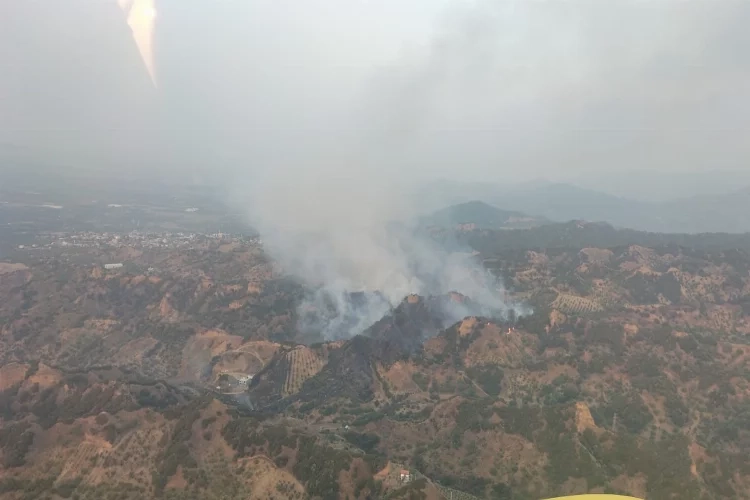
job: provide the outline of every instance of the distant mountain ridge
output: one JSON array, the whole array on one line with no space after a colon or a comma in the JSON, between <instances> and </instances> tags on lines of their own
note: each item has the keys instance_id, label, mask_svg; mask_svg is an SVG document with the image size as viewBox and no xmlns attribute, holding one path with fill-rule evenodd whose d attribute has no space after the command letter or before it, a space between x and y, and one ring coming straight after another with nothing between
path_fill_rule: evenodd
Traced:
<instances>
[{"instance_id":1,"label":"distant mountain ridge","mask_svg":"<svg viewBox=\"0 0 750 500\"><path fill-rule=\"evenodd\" d=\"M438 190L433 192L430 201L444 199L456 205L437 211L425 219L446 223L461 219L461 223L475 223L480 229L500 229L485 212L490 212L485 208L480 211L478 199L487 203L489 207L496 207L498 218L503 214L525 214L532 222L527 227L531 227L545 221L565 222L572 220L604 221L616 227L663 233L703 233L714 232L737 233L750 232L750 185L729 193L694 196L661 202L638 201L564 183L541 181L534 181L511 186L487 185L479 189L473 185L456 185L449 191L438 191L444 186L436 184Z\"/></svg>"},{"instance_id":2,"label":"distant mountain ridge","mask_svg":"<svg viewBox=\"0 0 750 500\"><path fill-rule=\"evenodd\" d=\"M531 216L519 211L505 210L481 201L475 200L447 207L422 218L420 222L420 227L436 227L451 228L462 227L466 229L508 229L525 228L538 226L548 221L544 218Z\"/></svg>"},{"instance_id":3,"label":"distant mountain ridge","mask_svg":"<svg viewBox=\"0 0 750 500\"><path fill-rule=\"evenodd\" d=\"M659 203L636 201L562 183L543 183L498 194L492 201L504 207L559 221L579 219L594 221L605 221L615 226L655 232L682 233L723 232L750 232L750 187L722 195L696 196Z\"/></svg>"},{"instance_id":4,"label":"distant mountain ridge","mask_svg":"<svg viewBox=\"0 0 750 500\"><path fill-rule=\"evenodd\" d=\"M477 251L484 253L493 253L501 251L531 249L554 249L594 247L603 248L615 248L633 245L655 248L670 248L676 251L679 248L689 248L702 251L721 252L750 251L750 233L659 233L616 228L609 224L601 222L571 221L565 223L557 223L524 230L496 231L473 231L462 236L462 241Z\"/></svg>"},{"instance_id":5,"label":"distant mountain ridge","mask_svg":"<svg viewBox=\"0 0 750 500\"><path fill-rule=\"evenodd\" d=\"M588 172L571 178L565 182L586 188L637 201L664 203L699 196L709 196L722 195L733 191L742 186L750 186L750 169L727 169L718 167L709 171L657 172L650 170L636 169L618 172Z\"/></svg>"}]
</instances>

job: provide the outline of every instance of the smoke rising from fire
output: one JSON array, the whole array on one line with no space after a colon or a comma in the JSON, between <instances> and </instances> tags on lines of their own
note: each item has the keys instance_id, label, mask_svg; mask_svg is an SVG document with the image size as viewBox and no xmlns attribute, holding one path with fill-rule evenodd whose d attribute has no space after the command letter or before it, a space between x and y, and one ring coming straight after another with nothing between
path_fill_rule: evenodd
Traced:
<instances>
[{"instance_id":1,"label":"smoke rising from fire","mask_svg":"<svg viewBox=\"0 0 750 500\"><path fill-rule=\"evenodd\" d=\"M678 171L744 167L750 151L747 137L749 60L741 49L749 45L750 2L739 0L681 2L479 0L281 1L253 0L155 0L143 19L159 14L150 42L159 88L154 89L119 5L131 0L70 0L63 2L19 1L0 4L0 66L7 69L0 79L0 144L20 145L28 157L54 159L55 164L182 179L210 179L227 186L235 202L263 234L271 253L293 273L332 290L381 290L388 304L403 294L475 286L458 280L468 275L442 251L408 234L394 237L388 221L409 221L424 208L411 188L440 177L469 182L498 182L593 172Z\"/></svg>"},{"instance_id":2,"label":"smoke rising from fire","mask_svg":"<svg viewBox=\"0 0 750 500\"><path fill-rule=\"evenodd\" d=\"M421 212L420 201L414 197L414 187L424 180L422 167L415 169L413 154L432 104L429 97L418 94L420 90L427 90L424 78L441 77L432 69L387 67L364 85L349 110L326 117L325 134L315 131L292 142L289 147L264 157L267 169L250 169L243 185L235 186L235 199L246 211L251 222L260 232L267 250L290 273L299 277L314 290L300 308L300 329L329 338L339 338L359 333L379 319L409 294L436 295L455 291L471 297L492 314L502 314L510 307L503 302L503 285L468 254L450 252L416 232L412 224Z\"/></svg>"},{"instance_id":3,"label":"smoke rising from fire","mask_svg":"<svg viewBox=\"0 0 750 500\"><path fill-rule=\"evenodd\" d=\"M639 111L658 94L642 92L640 83L647 81L670 86L662 58L671 57L673 70L692 72L690 65L679 65L686 49L675 42L684 29L699 20L704 8L661 7L648 11L624 1L605 6L583 2L477 2L453 5L425 42L411 46L354 79L352 85L317 88L318 80L301 81L291 100L282 101L272 90L268 95L277 104L263 103L248 141L256 146L241 185L234 185L235 197L263 236L270 252L291 272L320 290L302 308L318 310L327 302L340 312L355 312L362 321L351 328L355 333L409 293L436 294L457 291L483 303L491 310L506 310L501 286L471 259L447 251L406 229L394 230L393 221L410 221L420 213L420 200L413 197L414 186L448 172L451 178L464 178L464 168L498 179L492 169L538 169L551 163L571 164L583 155L588 161L620 162L612 153L639 140L649 126L668 128L676 123L669 107L699 111L689 104L705 89L700 86L680 95L658 92L665 106L655 117ZM365 306L351 303L350 291L381 292ZM341 317L334 314L330 321L313 325L331 336L341 328ZM596 141L583 143L578 139L582 129L600 131ZM624 21L642 26L637 40L620 27ZM718 42L723 38L711 29L703 31L704 39ZM601 136L606 124L619 126L620 134ZM656 146L651 151L663 160L665 149ZM297 105L299 114L286 115L290 105ZM344 90L332 97L332 89ZM309 82L313 93L305 94ZM622 106L620 100L636 104Z\"/></svg>"},{"instance_id":4,"label":"smoke rising from fire","mask_svg":"<svg viewBox=\"0 0 750 500\"><path fill-rule=\"evenodd\" d=\"M133 173L208 178L219 176L233 183L242 169L261 170L283 163L288 170L310 156L308 149L334 135L340 145L360 142L375 165L387 169L393 157L415 177L441 177L480 182L552 176L563 179L588 172L607 173L633 170L666 172L744 168L749 153L746 129L750 112L746 97L749 63L742 49L749 44L750 5L746 0L639 1L408 0L298 2L293 0L68 0L64 2L10 1L0 4L0 64L5 70L0 81L0 144L21 145L32 158L52 158L60 164L106 170L125 163ZM143 31L150 53L144 65L121 7L132 4L141 25L155 27ZM139 149L132 145L148 141L154 145ZM152 77L157 73L159 88L154 92Z\"/></svg>"}]
</instances>

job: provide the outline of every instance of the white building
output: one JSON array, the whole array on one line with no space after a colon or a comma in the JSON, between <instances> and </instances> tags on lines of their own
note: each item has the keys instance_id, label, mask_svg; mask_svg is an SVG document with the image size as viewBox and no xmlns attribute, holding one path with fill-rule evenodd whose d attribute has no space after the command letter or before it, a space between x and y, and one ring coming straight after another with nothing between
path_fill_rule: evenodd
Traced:
<instances>
[{"instance_id":1,"label":"white building","mask_svg":"<svg viewBox=\"0 0 750 500\"><path fill-rule=\"evenodd\" d=\"M118 269L123 267L123 264L121 263L111 263L110 264L106 264L105 263L104 268L108 270Z\"/></svg>"}]
</instances>

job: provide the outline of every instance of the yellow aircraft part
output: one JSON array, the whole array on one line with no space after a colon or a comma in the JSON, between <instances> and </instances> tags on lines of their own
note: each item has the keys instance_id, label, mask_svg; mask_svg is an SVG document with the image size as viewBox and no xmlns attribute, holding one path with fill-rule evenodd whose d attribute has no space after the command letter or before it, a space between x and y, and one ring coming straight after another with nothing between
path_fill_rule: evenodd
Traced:
<instances>
[{"instance_id":1,"label":"yellow aircraft part","mask_svg":"<svg viewBox=\"0 0 750 500\"><path fill-rule=\"evenodd\" d=\"M157 15L157 11L155 7L155 0L118 0L118 3L126 18L127 23L131 29L132 35L140 53L144 64L147 70L153 84L157 83L156 77L153 47L155 22Z\"/></svg>"},{"instance_id":2,"label":"yellow aircraft part","mask_svg":"<svg viewBox=\"0 0 750 500\"><path fill-rule=\"evenodd\" d=\"M617 495L599 494L586 494L584 495L580 495L560 497L552 498L546 500L642 500L634 497Z\"/></svg>"}]
</instances>

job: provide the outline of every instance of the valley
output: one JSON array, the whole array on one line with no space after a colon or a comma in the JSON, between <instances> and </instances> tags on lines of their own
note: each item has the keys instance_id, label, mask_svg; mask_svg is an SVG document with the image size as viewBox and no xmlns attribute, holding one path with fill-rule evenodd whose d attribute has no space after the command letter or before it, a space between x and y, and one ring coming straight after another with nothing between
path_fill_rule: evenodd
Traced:
<instances>
[{"instance_id":1,"label":"valley","mask_svg":"<svg viewBox=\"0 0 750 500\"><path fill-rule=\"evenodd\" d=\"M30 243L12 249L0 266L0 499L241 498L474 498L531 499L586 492L614 492L644 498L750 498L748 452L750 441L750 253L742 235L662 235L615 230L606 225L571 223L516 229L444 228L432 235L438 241L452 229L488 271L506 283L502 300L526 306L522 312L491 313L467 295L407 296L376 323L338 340L317 339L297 328L301 315L319 314L304 301L313 291L277 265L254 236L192 233L38 233ZM405 484L393 471L408 470L414 479Z\"/></svg>"},{"instance_id":2,"label":"valley","mask_svg":"<svg viewBox=\"0 0 750 500\"><path fill-rule=\"evenodd\" d=\"M21 0L0 2L0 500L750 500L750 104L748 98L750 1L353 1L302 2L189 0Z\"/></svg>"}]
</instances>

